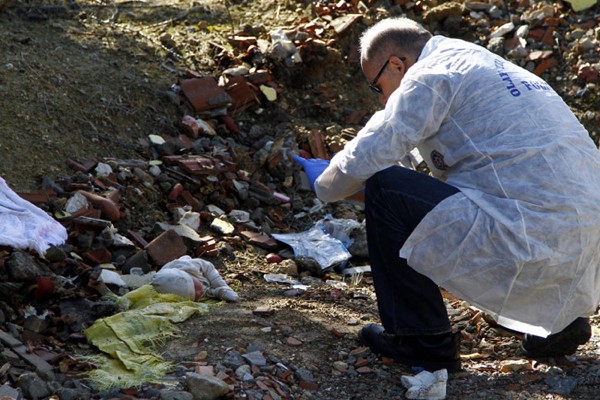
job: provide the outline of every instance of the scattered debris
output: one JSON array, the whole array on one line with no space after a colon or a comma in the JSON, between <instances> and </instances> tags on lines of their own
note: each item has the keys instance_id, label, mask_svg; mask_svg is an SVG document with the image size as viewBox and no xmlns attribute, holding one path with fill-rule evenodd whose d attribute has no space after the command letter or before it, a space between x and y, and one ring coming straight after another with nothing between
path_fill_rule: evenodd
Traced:
<instances>
[{"instance_id":1,"label":"scattered debris","mask_svg":"<svg viewBox=\"0 0 600 400\"><path fill-rule=\"evenodd\" d=\"M338 271L351 277L349 283L335 272L353 256L361 264L367 256L363 225L342 224L342 236L336 222L357 220L361 210L346 205L337 210L345 218L313 221L332 209L297 189L309 188L300 169L291 161L296 154L306 159L328 159L356 134L356 127L341 127L341 123L359 126L370 113L366 105L347 110L333 86L306 87L306 97L298 100L311 103L331 117L331 124L318 127L299 127L289 122L267 127L243 115L261 115L270 106L288 113L296 112L285 77L333 57L357 65L356 44L347 44L349 37L376 19L396 11L375 2L318 2L311 4L310 16L289 21L285 28L268 31L247 26L227 37L227 46L210 42L217 71L210 73L170 70L179 76L169 95L182 109L181 121L171 121L178 133L150 134L141 141L140 159L67 160L74 174L57 183L46 177L42 190L17 195L39 208L63 232L57 240L28 242L26 247L5 241L0 251L2 360L0 396L41 398L57 394L62 398L91 398L99 389L80 377L106 367L106 386L125 384L114 380L115 355L139 346L130 333L110 341L111 351L92 334L113 318L132 324L124 299L144 292L168 271L170 263L212 258L211 273L223 281L217 284L201 270L200 287L194 286L193 300L203 294L230 301L239 300L232 287L241 287L257 275L267 283L285 284L282 297L291 300L303 295L313 303L334 302L347 306L356 300L374 303L373 294L356 286L361 278L368 286L370 268L363 265ZM553 75L567 84L567 95L582 100L595 91L599 76L597 16L576 14L594 5L588 0L563 3L527 2L506 5L490 2L442 3L434 7L424 2L394 1L394 10L421 17L437 31L458 36L473 34L472 39L541 76ZM179 382L178 390L163 389L144 395L142 389L122 388L123 395L169 398L200 398L206 395L282 399L320 397L323 384L315 369L279 358L256 345L234 345L220 361L208 366L208 354L196 351L193 367L173 370L153 353L142 355L158 365L155 372L173 373L172 379ZM474 370L492 375L516 374L514 391L533 381L552 393L568 397L580 387L593 386L594 360L563 361L593 370L585 380L575 379L562 369L519 360L491 363L519 352L515 342L484 322L481 312L443 292L450 315L463 339L463 360ZM380 361L365 348L346 348L331 356L330 370L351 380L372 376L400 385L389 372L390 359ZM281 334L277 340L291 349L305 349L313 344L276 321L276 308L266 305L254 308L251 314L263 336ZM255 252L266 266L260 271L231 271L215 261L232 254L234 248ZM407 398L445 398L447 378L438 374L436 382L407 385ZM54 17L73 18L73 11L62 6L38 5L23 11L24 20L45 21ZM76 359L71 353L74 347L92 353L91 344L106 353L105 361ZM179 42L177 36L161 32L160 44L177 58ZM595 127L600 119L597 109L580 113L585 124ZM340 340L352 336L342 328L332 327L327 333ZM280 243L309 241L307 253ZM154 376L143 373L129 383L150 383ZM0 71L9 74L22 68L7 62ZM191 9L168 22L183 21L199 9ZM346 327L355 327L369 315L343 322ZM190 37L205 34L200 24L188 31ZM114 23L128 13L115 14L103 23ZM387 398L401 398L400 389L394 389ZM132 363L129 354L115 365ZM189 302L194 313L203 303ZM0 11L5 10L10 1L0 1ZM29 42L16 33L12 41ZM332 238L331 250L320 245ZM37 256L25 250L37 247Z\"/></svg>"}]
</instances>

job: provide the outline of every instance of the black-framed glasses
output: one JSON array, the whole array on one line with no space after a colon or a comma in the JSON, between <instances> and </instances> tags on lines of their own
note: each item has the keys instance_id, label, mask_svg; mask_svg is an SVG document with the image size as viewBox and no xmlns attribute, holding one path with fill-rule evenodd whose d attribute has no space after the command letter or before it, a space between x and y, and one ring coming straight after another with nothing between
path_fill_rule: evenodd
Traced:
<instances>
[{"instance_id":1,"label":"black-framed glasses","mask_svg":"<svg viewBox=\"0 0 600 400\"><path fill-rule=\"evenodd\" d=\"M377 82L382 74L389 63L390 58L388 58L379 71L372 82L368 84L369 88L374 92L377 94L381 94L382 93L382 89L377 86L376 87ZM400 60L404 62L406 59L406 57L399 57Z\"/></svg>"}]
</instances>

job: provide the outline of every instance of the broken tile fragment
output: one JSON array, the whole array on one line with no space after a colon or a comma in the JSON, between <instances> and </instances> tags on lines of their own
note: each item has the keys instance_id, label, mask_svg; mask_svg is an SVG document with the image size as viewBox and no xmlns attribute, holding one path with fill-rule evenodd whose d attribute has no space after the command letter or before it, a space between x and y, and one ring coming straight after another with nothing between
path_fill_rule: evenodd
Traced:
<instances>
[{"instance_id":1,"label":"broken tile fragment","mask_svg":"<svg viewBox=\"0 0 600 400\"><path fill-rule=\"evenodd\" d=\"M239 234L247 240L252 244L268 250L273 250L277 248L277 244L276 240L268 235L261 233L249 231L243 231Z\"/></svg>"},{"instance_id":2,"label":"broken tile fragment","mask_svg":"<svg viewBox=\"0 0 600 400\"><path fill-rule=\"evenodd\" d=\"M299 347L303 345L303 342L296 338L290 336L290 337L287 338L286 343L288 345L292 347Z\"/></svg>"},{"instance_id":3,"label":"broken tile fragment","mask_svg":"<svg viewBox=\"0 0 600 400\"><path fill-rule=\"evenodd\" d=\"M232 99L223 88L219 86L216 80L213 77L207 76L205 77L186 79L179 82L182 93L184 97L189 103L194 111L198 113L206 113L217 108L227 106L232 103Z\"/></svg>"},{"instance_id":4,"label":"broken tile fragment","mask_svg":"<svg viewBox=\"0 0 600 400\"><path fill-rule=\"evenodd\" d=\"M270 306L259 306L253 310L253 314L258 315L270 315L274 314L275 310Z\"/></svg>"},{"instance_id":5,"label":"broken tile fragment","mask_svg":"<svg viewBox=\"0 0 600 400\"><path fill-rule=\"evenodd\" d=\"M159 235L146 246L145 250L147 251L149 258L153 261L156 266L161 267L167 263L176 259L186 254L187 252L187 248L182 238L175 232L171 230L167 230Z\"/></svg>"}]
</instances>

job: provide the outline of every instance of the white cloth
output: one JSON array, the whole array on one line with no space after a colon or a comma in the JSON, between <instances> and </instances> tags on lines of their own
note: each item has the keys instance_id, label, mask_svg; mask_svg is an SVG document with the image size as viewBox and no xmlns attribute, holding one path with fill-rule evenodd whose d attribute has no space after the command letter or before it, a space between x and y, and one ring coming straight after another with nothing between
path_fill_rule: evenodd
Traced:
<instances>
[{"instance_id":1,"label":"white cloth","mask_svg":"<svg viewBox=\"0 0 600 400\"><path fill-rule=\"evenodd\" d=\"M401 375L401 383L407 390L404 396L408 399L433 400L444 400L446 397L446 389L448 377L448 373L446 369L441 369L433 372L423 371L414 376L406 375Z\"/></svg>"},{"instance_id":2,"label":"white cloth","mask_svg":"<svg viewBox=\"0 0 600 400\"><path fill-rule=\"evenodd\" d=\"M12 247L18 249L32 249L42 256L51 245L62 245L67 239L67 233L65 228L40 208L18 196L7 184L4 179L0 178L0 244Z\"/></svg>"},{"instance_id":3,"label":"white cloth","mask_svg":"<svg viewBox=\"0 0 600 400\"><path fill-rule=\"evenodd\" d=\"M195 258L185 255L164 265L152 278L151 283L156 290L161 293L174 293L194 301L197 295L192 277L199 280L203 288L203 294L212 297L232 302L236 302L240 299L235 291L229 287L225 281L220 275L213 264L205 260L199 258Z\"/></svg>"},{"instance_id":4,"label":"white cloth","mask_svg":"<svg viewBox=\"0 0 600 400\"><path fill-rule=\"evenodd\" d=\"M435 36L426 45L418 61L406 73L399 88L390 97L384 110L376 113L359 133L332 161L329 167L316 182L317 196L328 201L340 199L375 173L397 163L416 146L435 176L458 188L461 192L444 200L422 220L399 252L412 267L442 286L494 316L499 323L513 329L542 336L560 331L577 317L591 315L600 301L600 155L589 135L564 102L543 80L479 46L459 40ZM337 180L331 176L347 178L345 182Z\"/></svg>"}]
</instances>

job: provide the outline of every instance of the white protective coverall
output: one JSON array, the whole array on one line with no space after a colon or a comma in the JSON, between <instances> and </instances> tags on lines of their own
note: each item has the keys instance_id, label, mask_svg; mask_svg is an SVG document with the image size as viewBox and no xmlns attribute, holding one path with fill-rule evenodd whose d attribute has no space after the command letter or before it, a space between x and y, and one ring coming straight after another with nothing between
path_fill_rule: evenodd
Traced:
<instances>
[{"instance_id":1,"label":"white protective coverall","mask_svg":"<svg viewBox=\"0 0 600 400\"><path fill-rule=\"evenodd\" d=\"M477 45L435 35L426 45L417 62L409 68L399 87L389 98L384 110L377 112L353 140L333 158L330 165L314 184L317 195L323 201L340 200L360 189L369 177L403 159L411 149L417 148L435 176L458 188L461 192L444 200L424 218L401 248L399 256L407 259L409 265L441 286L489 313L506 327L544 337L560 331L576 318L593 314L600 300L600 154L586 131L559 96L540 78Z\"/></svg>"}]
</instances>

